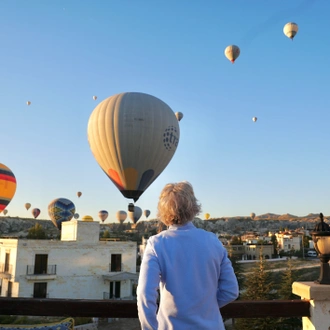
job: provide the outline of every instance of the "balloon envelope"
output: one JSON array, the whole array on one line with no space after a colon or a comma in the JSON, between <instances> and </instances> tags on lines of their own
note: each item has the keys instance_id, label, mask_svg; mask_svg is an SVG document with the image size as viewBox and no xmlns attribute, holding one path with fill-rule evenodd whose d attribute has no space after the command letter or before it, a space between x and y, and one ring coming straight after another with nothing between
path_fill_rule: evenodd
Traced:
<instances>
[{"instance_id":1,"label":"balloon envelope","mask_svg":"<svg viewBox=\"0 0 330 330\"><path fill-rule=\"evenodd\" d=\"M286 24L283 29L283 33L289 38L293 40L298 31L298 25L296 23L290 22Z\"/></svg>"},{"instance_id":2,"label":"balloon envelope","mask_svg":"<svg viewBox=\"0 0 330 330\"><path fill-rule=\"evenodd\" d=\"M253 117L252 119L255 123L257 121L257 117Z\"/></svg>"},{"instance_id":3,"label":"balloon envelope","mask_svg":"<svg viewBox=\"0 0 330 330\"><path fill-rule=\"evenodd\" d=\"M41 209L35 208L32 210L32 214L35 219L39 216L39 215L41 211L39 210Z\"/></svg>"},{"instance_id":4,"label":"balloon envelope","mask_svg":"<svg viewBox=\"0 0 330 330\"><path fill-rule=\"evenodd\" d=\"M80 198L82 194L82 192L77 192L78 199L79 198Z\"/></svg>"},{"instance_id":5,"label":"balloon envelope","mask_svg":"<svg viewBox=\"0 0 330 330\"><path fill-rule=\"evenodd\" d=\"M96 100L97 98L97 96L93 96L93 100Z\"/></svg>"},{"instance_id":6,"label":"balloon envelope","mask_svg":"<svg viewBox=\"0 0 330 330\"><path fill-rule=\"evenodd\" d=\"M79 214L77 213L74 214L74 219L78 219L79 218Z\"/></svg>"},{"instance_id":7,"label":"balloon envelope","mask_svg":"<svg viewBox=\"0 0 330 330\"><path fill-rule=\"evenodd\" d=\"M27 101L26 104L29 105L32 103L29 101Z\"/></svg>"},{"instance_id":8,"label":"balloon envelope","mask_svg":"<svg viewBox=\"0 0 330 330\"><path fill-rule=\"evenodd\" d=\"M117 211L116 214L116 219L121 223L123 223L127 217L127 213L125 211L121 210L119 211Z\"/></svg>"},{"instance_id":9,"label":"balloon envelope","mask_svg":"<svg viewBox=\"0 0 330 330\"><path fill-rule=\"evenodd\" d=\"M140 218L141 218L142 214L142 209L140 207L136 206L134 206L134 212L129 211L128 213L128 217L132 220L135 225Z\"/></svg>"},{"instance_id":10,"label":"balloon envelope","mask_svg":"<svg viewBox=\"0 0 330 330\"><path fill-rule=\"evenodd\" d=\"M146 218L148 218L150 214L150 210L144 210L143 213Z\"/></svg>"},{"instance_id":11,"label":"balloon envelope","mask_svg":"<svg viewBox=\"0 0 330 330\"><path fill-rule=\"evenodd\" d=\"M205 213L204 218L205 216L206 221L207 220L210 218L210 214L209 213Z\"/></svg>"},{"instance_id":12,"label":"balloon envelope","mask_svg":"<svg viewBox=\"0 0 330 330\"><path fill-rule=\"evenodd\" d=\"M126 198L132 198L135 202L168 165L176 150L179 142L180 132L178 122L174 113L169 106L159 99L148 94L131 92L118 94L108 98L100 103L91 114L88 124L88 139L91 150L97 162L109 178Z\"/></svg>"},{"instance_id":13,"label":"balloon envelope","mask_svg":"<svg viewBox=\"0 0 330 330\"><path fill-rule=\"evenodd\" d=\"M15 194L17 185L15 176L11 170L6 166L5 165L0 163L0 213L6 208L12 199Z\"/></svg>"},{"instance_id":14,"label":"balloon envelope","mask_svg":"<svg viewBox=\"0 0 330 330\"><path fill-rule=\"evenodd\" d=\"M3 209L3 213L5 216L8 212L9 211L5 209L4 211Z\"/></svg>"},{"instance_id":15,"label":"balloon envelope","mask_svg":"<svg viewBox=\"0 0 330 330\"><path fill-rule=\"evenodd\" d=\"M108 212L106 210L103 210L99 211L98 215L99 217L102 221L103 222L107 219L108 215Z\"/></svg>"},{"instance_id":16,"label":"balloon envelope","mask_svg":"<svg viewBox=\"0 0 330 330\"><path fill-rule=\"evenodd\" d=\"M181 112L176 112L175 115L178 121L180 121L183 117L183 113Z\"/></svg>"},{"instance_id":17,"label":"balloon envelope","mask_svg":"<svg viewBox=\"0 0 330 330\"><path fill-rule=\"evenodd\" d=\"M51 220L56 227L61 230L61 226L62 222L71 220L75 213L75 206L73 202L65 198L57 198L50 202L48 206L48 213L51 219Z\"/></svg>"},{"instance_id":18,"label":"balloon envelope","mask_svg":"<svg viewBox=\"0 0 330 330\"><path fill-rule=\"evenodd\" d=\"M25 203L25 206L26 210L30 210L28 209L32 206L31 205L30 203Z\"/></svg>"},{"instance_id":19,"label":"balloon envelope","mask_svg":"<svg viewBox=\"0 0 330 330\"><path fill-rule=\"evenodd\" d=\"M224 52L224 53L228 60L230 60L233 64L238 57L239 57L240 53L240 48L238 46L234 45L231 45L227 47L226 48Z\"/></svg>"}]
</instances>

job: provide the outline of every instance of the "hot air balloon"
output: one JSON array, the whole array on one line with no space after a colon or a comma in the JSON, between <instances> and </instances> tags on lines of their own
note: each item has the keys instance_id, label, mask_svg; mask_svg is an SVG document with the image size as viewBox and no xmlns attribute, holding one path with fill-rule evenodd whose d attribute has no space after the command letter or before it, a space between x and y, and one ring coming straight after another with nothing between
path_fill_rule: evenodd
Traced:
<instances>
[{"instance_id":1,"label":"hot air balloon","mask_svg":"<svg viewBox=\"0 0 330 330\"><path fill-rule=\"evenodd\" d=\"M5 165L0 163L0 213L6 208L12 199L15 194L17 185L15 176L11 170L6 166Z\"/></svg>"},{"instance_id":2,"label":"hot air balloon","mask_svg":"<svg viewBox=\"0 0 330 330\"><path fill-rule=\"evenodd\" d=\"M210 214L209 213L205 213L204 216L207 221L210 217Z\"/></svg>"},{"instance_id":3,"label":"hot air balloon","mask_svg":"<svg viewBox=\"0 0 330 330\"><path fill-rule=\"evenodd\" d=\"M32 102L28 101L26 103L28 106L32 104L30 103Z\"/></svg>"},{"instance_id":4,"label":"hot air balloon","mask_svg":"<svg viewBox=\"0 0 330 330\"><path fill-rule=\"evenodd\" d=\"M150 210L144 210L143 213L146 218L148 218L150 214Z\"/></svg>"},{"instance_id":5,"label":"hot air balloon","mask_svg":"<svg viewBox=\"0 0 330 330\"><path fill-rule=\"evenodd\" d=\"M93 217L89 216L90 215L86 215L82 217L82 221L87 222L93 222Z\"/></svg>"},{"instance_id":6,"label":"hot air balloon","mask_svg":"<svg viewBox=\"0 0 330 330\"><path fill-rule=\"evenodd\" d=\"M292 40L293 40L298 31L298 25L296 23L290 22L286 24L283 29L283 33L289 38Z\"/></svg>"},{"instance_id":7,"label":"hot air balloon","mask_svg":"<svg viewBox=\"0 0 330 330\"><path fill-rule=\"evenodd\" d=\"M73 219L78 219L79 218L79 214L77 213L75 213L73 217L75 218Z\"/></svg>"},{"instance_id":8,"label":"hot air balloon","mask_svg":"<svg viewBox=\"0 0 330 330\"><path fill-rule=\"evenodd\" d=\"M6 209L5 210L4 208L3 213L5 216L8 212L8 210Z\"/></svg>"},{"instance_id":9,"label":"hot air balloon","mask_svg":"<svg viewBox=\"0 0 330 330\"><path fill-rule=\"evenodd\" d=\"M80 198L82 194L83 193L79 191L78 193L77 191L77 195L79 199Z\"/></svg>"},{"instance_id":10,"label":"hot air balloon","mask_svg":"<svg viewBox=\"0 0 330 330\"><path fill-rule=\"evenodd\" d=\"M117 211L116 214L116 219L122 224L125 220L127 217L127 213L125 211L121 210L119 211Z\"/></svg>"},{"instance_id":11,"label":"hot air balloon","mask_svg":"<svg viewBox=\"0 0 330 330\"><path fill-rule=\"evenodd\" d=\"M128 217L132 220L135 225L141 217L142 215L142 209L140 207L136 206L134 206L134 212L129 211L128 213Z\"/></svg>"},{"instance_id":12,"label":"hot air balloon","mask_svg":"<svg viewBox=\"0 0 330 330\"><path fill-rule=\"evenodd\" d=\"M31 205L30 203L25 203L25 206L26 210L30 210L28 209L32 206Z\"/></svg>"},{"instance_id":13,"label":"hot air balloon","mask_svg":"<svg viewBox=\"0 0 330 330\"><path fill-rule=\"evenodd\" d=\"M48 206L48 213L54 225L60 230L61 230L61 226L62 222L69 221L71 220L75 213L75 206L73 202L65 198L57 198L50 202Z\"/></svg>"},{"instance_id":14,"label":"hot air balloon","mask_svg":"<svg viewBox=\"0 0 330 330\"><path fill-rule=\"evenodd\" d=\"M97 100L97 96L93 96L93 100Z\"/></svg>"},{"instance_id":15,"label":"hot air balloon","mask_svg":"<svg viewBox=\"0 0 330 330\"><path fill-rule=\"evenodd\" d=\"M226 48L224 52L224 53L228 60L230 60L233 64L238 57L239 57L240 53L240 48L238 46L234 45L231 45L227 47Z\"/></svg>"},{"instance_id":16,"label":"hot air balloon","mask_svg":"<svg viewBox=\"0 0 330 330\"><path fill-rule=\"evenodd\" d=\"M253 211L250 215L251 219L253 220L255 217L256 215Z\"/></svg>"},{"instance_id":17,"label":"hot air balloon","mask_svg":"<svg viewBox=\"0 0 330 330\"><path fill-rule=\"evenodd\" d=\"M39 210L41 209L35 208L32 210L32 214L35 219L39 216L39 215L41 211Z\"/></svg>"},{"instance_id":18,"label":"hot air balloon","mask_svg":"<svg viewBox=\"0 0 330 330\"><path fill-rule=\"evenodd\" d=\"M253 117L252 119L254 123L255 122L257 121L257 117Z\"/></svg>"},{"instance_id":19,"label":"hot air balloon","mask_svg":"<svg viewBox=\"0 0 330 330\"><path fill-rule=\"evenodd\" d=\"M178 122L174 113L168 105L156 97L142 93L133 92L117 94L101 102L93 111L88 121L88 139L91 150L97 162L109 178L126 198L131 198L136 202L143 193L161 173L171 160L178 146L180 134Z\"/></svg>"},{"instance_id":20,"label":"hot air balloon","mask_svg":"<svg viewBox=\"0 0 330 330\"><path fill-rule=\"evenodd\" d=\"M182 121L181 120L183 117L183 113L181 112L176 112L175 115L178 121Z\"/></svg>"},{"instance_id":21,"label":"hot air balloon","mask_svg":"<svg viewBox=\"0 0 330 330\"><path fill-rule=\"evenodd\" d=\"M106 220L108 216L108 212L106 210L102 210L100 211L99 211L98 215L102 222L102 223Z\"/></svg>"}]
</instances>

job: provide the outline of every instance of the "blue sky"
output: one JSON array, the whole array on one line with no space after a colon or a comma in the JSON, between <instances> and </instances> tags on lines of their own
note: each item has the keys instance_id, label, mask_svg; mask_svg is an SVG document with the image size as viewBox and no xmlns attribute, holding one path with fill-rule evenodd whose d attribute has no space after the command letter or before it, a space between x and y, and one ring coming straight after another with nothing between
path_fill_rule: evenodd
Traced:
<instances>
[{"instance_id":1,"label":"blue sky","mask_svg":"<svg viewBox=\"0 0 330 330\"><path fill-rule=\"evenodd\" d=\"M1 0L0 5L1 70L0 79L0 140L2 144L0 161L13 171L17 180L16 194L7 208L10 216L32 217L30 210L35 206L41 209L40 219L49 219L47 207L54 198L63 197L72 200L81 216L89 214L97 219L98 210L105 209L110 213L106 222L114 222L116 210L127 210L128 202L101 170L91 152L87 140L87 125L90 114L98 103L108 97L121 92L144 92L160 98L176 112L180 111L185 115L180 124L180 142L175 155L164 171L135 204L151 211L150 219L155 217L159 193L166 183L187 180L191 182L204 211L215 217L271 213L303 215L321 212L330 215L330 154L329 141L330 103L329 22L330 1L210 0L206 1L102 0L40 1L34 0ZM224 57L224 49L231 44L239 45L242 53L234 65ZM283 26L291 20L299 25L299 31L293 42L283 35ZM28 211L23 207L29 201L33 207ZM79 200L76 195L77 190L84 193ZM251 119L254 115L259 119L255 124ZM98 96L97 102L92 99L93 94Z\"/></svg>"}]
</instances>

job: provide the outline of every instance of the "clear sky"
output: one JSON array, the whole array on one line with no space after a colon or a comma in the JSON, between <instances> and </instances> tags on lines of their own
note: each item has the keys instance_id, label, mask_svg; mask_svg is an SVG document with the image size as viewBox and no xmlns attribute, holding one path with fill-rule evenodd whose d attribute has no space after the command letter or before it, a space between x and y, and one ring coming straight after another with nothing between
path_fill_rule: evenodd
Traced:
<instances>
[{"instance_id":1,"label":"clear sky","mask_svg":"<svg viewBox=\"0 0 330 330\"><path fill-rule=\"evenodd\" d=\"M54 198L63 197L72 200L81 216L90 215L97 219L98 211L104 209L110 213L106 222L114 222L116 210L126 210L129 202L101 170L90 150L87 138L87 125L90 114L98 103L108 97L121 92L143 92L156 96L168 104L175 112L180 111L185 115L180 124L180 142L172 161L135 204L151 211L150 218L155 218L159 194L165 183L186 180L191 182L204 211L215 217L271 213L303 215L321 212L330 214L330 99L329 20L330 0L281 1L247 0L119 0L53 0L0 0L0 35L1 41L0 64L0 128L1 154L0 161L13 171L17 180L16 194L7 208L10 216L32 217L31 210L35 206L41 210L40 219L49 219L47 206ZM242 53L234 65L224 57L224 49L231 44L239 45ZM283 34L283 26L291 20L299 25L299 31L293 42ZM33 204L29 212L23 207L26 202ZM76 196L77 190L82 192L81 199ZM93 94L98 96L97 102L92 99ZM259 119L256 123L251 120L255 116Z\"/></svg>"}]
</instances>

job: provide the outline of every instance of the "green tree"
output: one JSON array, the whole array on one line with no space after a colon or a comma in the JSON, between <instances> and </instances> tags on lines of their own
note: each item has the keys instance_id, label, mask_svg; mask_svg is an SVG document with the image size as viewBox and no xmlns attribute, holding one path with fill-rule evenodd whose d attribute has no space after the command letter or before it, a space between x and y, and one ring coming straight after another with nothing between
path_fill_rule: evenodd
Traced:
<instances>
[{"instance_id":1,"label":"green tree","mask_svg":"<svg viewBox=\"0 0 330 330\"><path fill-rule=\"evenodd\" d=\"M275 234L274 233L271 237L271 241L274 248L274 256L278 256L278 243L277 238Z\"/></svg>"},{"instance_id":2,"label":"green tree","mask_svg":"<svg viewBox=\"0 0 330 330\"><path fill-rule=\"evenodd\" d=\"M297 299L301 299L292 293L292 283L298 278L293 271L292 259L287 259L287 267L285 271L281 275L281 279L279 288L278 293L280 299L290 300ZM302 329L302 318L297 318L292 317L292 318L278 318L278 324L277 328L283 330L289 329L287 330Z\"/></svg>"},{"instance_id":3,"label":"green tree","mask_svg":"<svg viewBox=\"0 0 330 330\"><path fill-rule=\"evenodd\" d=\"M242 245L242 242L241 237L237 236L233 236L231 239L231 245Z\"/></svg>"},{"instance_id":4,"label":"green tree","mask_svg":"<svg viewBox=\"0 0 330 330\"><path fill-rule=\"evenodd\" d=\"M105 230L103 233L103 238L110 238L110 234L109 230Z\"/></svg>"},{"instance_id":5,"label":"green tree","mask_svg":"<svg viewBox=\"0 0 330 330\"><path fill-rule=\"evenodd\" d=\"M47 239L47 235L45 230L43 228L39 223L36 223L35 226L29 229L28 232L27 238L30 239Z\"/></svg>"},{"instance_id":6,"label":"green tree","mask_svg":"<svg viewBox=\"0 0 330 330\"><path fill-rule=\"evenodd\" d=\"M262 251L260 251L260 258L251 272L246 275L245 282L244 291L241 296L241 300L271 300L276 298L276 294L273 289L274 285L273 281L271 279L271 274L267 271L266 266L266 262L262 255ZM264 330L275 329L276 319L267 317L265 318L250 318L246 319L242 318L236 320L235 325L235 329L240 330Z\"/></svg>"}]
</instances>

